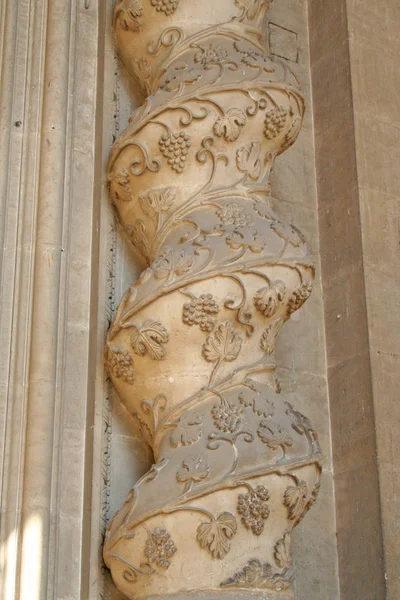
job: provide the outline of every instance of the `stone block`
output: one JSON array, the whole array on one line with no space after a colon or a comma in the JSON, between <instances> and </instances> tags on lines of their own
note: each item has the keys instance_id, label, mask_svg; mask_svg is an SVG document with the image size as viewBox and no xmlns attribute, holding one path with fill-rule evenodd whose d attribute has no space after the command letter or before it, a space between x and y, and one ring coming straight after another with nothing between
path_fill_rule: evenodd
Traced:
<instances>
[{"instance_id":1,"label":"stone block","mask_svg":"<svg viewBox=\"0 0 400 600\"><path fill-rule=\"evenodd\" d=\"M269 45L271 54L288 60L292 62L298 62L298 56L299 52L298 45L298 37L296 32L287 29L273 23L269 23Z\"/></svg>"}]
</instances>

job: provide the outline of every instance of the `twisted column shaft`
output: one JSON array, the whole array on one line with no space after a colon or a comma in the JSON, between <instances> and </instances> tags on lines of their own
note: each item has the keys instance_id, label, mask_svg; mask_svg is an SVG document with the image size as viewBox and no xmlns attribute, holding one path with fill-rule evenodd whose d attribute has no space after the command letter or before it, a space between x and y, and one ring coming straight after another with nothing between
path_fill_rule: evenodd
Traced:
<instances>
[{"instance_id":1,"label":"twisted column shaft","mask_svg":"<svg viewBox=\"0 0 400 600\"><path fill-rule=\"evenodd\" d=\"M266 591L289 599L293 570L290 548L291 531L314 502L319 485L320 449L310 421L290 404L281 392L275 371L274 351L276 335L290 315L302 305L311 293L314 271L303 234L277 217L268 178L275 159L297 139L304 112L304 99L297 82L283 63L269 57L261 43L262 20L270 2L263 0L204 0L123 0L116 4L114 28L121 58L147 94L145 104L134 112L129 127L113 147L109 168L110 191L121 221L147 267L123 297L107 339L106 362L112 382L132 417L137 420L156 457L154 467L137 483L110 525L103 554L118 587L128 598L173 597L197 594L265 597Z\"/></svg>"}]
</instances>

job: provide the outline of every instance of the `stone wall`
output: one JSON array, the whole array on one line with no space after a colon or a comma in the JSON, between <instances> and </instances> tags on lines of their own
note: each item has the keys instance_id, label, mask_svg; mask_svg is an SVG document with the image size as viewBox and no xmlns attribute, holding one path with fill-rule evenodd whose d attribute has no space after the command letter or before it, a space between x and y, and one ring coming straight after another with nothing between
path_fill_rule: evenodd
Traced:
<instances>
[{"instance_id":1,"label":"stone wall","mask_svg":"<svg viewBox=\"0 0 400 600\"><path fill-rule=\"evenodd\" d=\"M398 156L400 139L399 105L397 98L400 50L398 35L400 8L397 2L389 1L382 5L351 0L348 4L348 23L354 110L355 137L365 286L376 437L384 549L388 598L394 599L400 596L400 574L399 570L400 552L400 472L398 430L400 415L399 394L400 374L399 335L400 313L400 277L399 273L400 243L399 225L400 217Z\"/></svg>"},{"instance_id":2,"label":"stone wall","mask_svg":"<svg viewBox=\"0 0 400 600\"><path fill-rule=\"evenodd\" d=\"M315 1L310 3L311 51L315 124L316 160L317 164L321 246L324 286L328 376L332 425L332 442L335 478L339 565L341 592L344 598L360 597L383 598L383 576L379 505L378 477L375 456L374 416L368 341L368 326L364 282L360 214L357 179L356 156L347 19L345 2L332 3Z\"/></svg>"},{"instance_id":3,"label":"stone wall","mask_svg":"<svg viewBox=\"0 0 400 600\"><path fill-rule=\"evenodd\" d=\"M0 285L0 463L1 467L0 596L6 600L91 600L120 598L102 564L101 547L106 524L138 477L147 470L152 458L134 424L127 426L124 412L103 371L104 336L123 292L142 270L111 208L105 177L110 148L141 99L117 58L111 36L113 0L18 0L0 4L1 70L0 103L0 236L1 242ZM398 149L397 73L399 9L393 0L382 6L369 0L276 0L268 13L267 33L271 52L285 60L301 81L309 105L302 131L295 145L278 159L273 176L273 191L279 212L302 230L311 244L317 265L316 286L310 300L292 318L279 337L277 360L282 385L299 408L311 414L324 452L324 472L319 501L295 532L296 598L311 600L398 600L399 523L398 404L399 209L396 160Z\"/></svg>"},{"instance_id":4,"label":"stone wall","mask_svg":"<svg viewBox=\"0 0 400 600\"><path fill-rule=\"evenodd\" d=\"M398 273L399 244L396 154L398 143L397 99L395 92L397 77L399 7L394 1L380 5L372 2L350 0L346 2L310 2L310 37L316 137L316 153L327 345L328 375L335 477L339 570L342 598L397 598L399 594L398 473L396 458L396 432L399 420L397 395L398 303L400 291Z\"/></svg>"}]
</instances>

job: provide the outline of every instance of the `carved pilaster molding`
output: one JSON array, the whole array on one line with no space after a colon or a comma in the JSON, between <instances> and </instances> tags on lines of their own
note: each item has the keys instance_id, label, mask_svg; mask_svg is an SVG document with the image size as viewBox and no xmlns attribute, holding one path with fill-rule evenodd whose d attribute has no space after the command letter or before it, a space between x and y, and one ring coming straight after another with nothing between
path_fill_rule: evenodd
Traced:
<instances>
[{"instance_id":1,"label":"carved pilaster molding","mask_svg":"<svg viewBox=\"0 0 400 600\"><path fill-rule=\"evenodd\" d=\"M262 44L262 24L269 0L120 0L115 7L114 32L124 64L148 96L144 104L133 113L129 126L112 149L108 174L112 200L136 250L148 266L122 299L107 339L106 362L112 382L130 414L137 421L154 452L155 465L136 485L109 527L104 548L105 560L119 589L129 598L237 597L290 598L294 573L291 551L291 532L314 502L319 488L321 451L310 420L288 402L276 376L274 355L275 339L287 319L309 298L315 273L307 243L299 230L279 219L268 178L276 157L294 144L301 127L305 106L299 83L282 62L269 56Z\"/></svg>"},{"instance_id":2,"label":"carved pilaster molding","mask_svg":"<svg viewBox=\"0 0 400 600\"><path fill-rule=\"evenodd\" d=\"M89 507L91 482L92 416L95 352L91 352L97 291L97 256L95 155L98 61L98 14L94 6L85 11L83 2L72 0L17 0L0 4L0 73L1 77L0 146L1 197L0 202L0 341L0 465L1 473L0 568L0 597L4 600L46 600L52 598L89 598L88 570L90 535Z\"/></svg>"}]
</instances>

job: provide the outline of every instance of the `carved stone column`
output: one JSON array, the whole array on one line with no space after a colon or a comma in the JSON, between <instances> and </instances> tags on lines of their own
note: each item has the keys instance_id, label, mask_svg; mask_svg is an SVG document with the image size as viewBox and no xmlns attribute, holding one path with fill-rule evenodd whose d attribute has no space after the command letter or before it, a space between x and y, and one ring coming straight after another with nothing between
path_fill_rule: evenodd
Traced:
<instances>
[{"instance_id":1,"label":"carved stone column","mask_svg":"<svg viewBox=\"0 0 400 600\"><path fill-rule=\"evenodd\" d=\"M110 525L104 547L105 560L119 589L130 599L235 597L292 598L291 533L315 500L320 478L320 449L310 421L293 407L281 392L275 371L274 348L276 335L292 313L302 306L312 290L314 270L303 234L279 218L268 180L275 158L294 143L300 130L305 107L299 84L283 63L268 56L261 42L263 20L269 0L123 0L116 3L114 28L117 44L126 67L148 96L144 104L132 116L130 125L112 149L109 167L110 193L123 225L148 267L124 295L108 335L105 359L112 382L131 416L138 421L154 453L155 465L135 486Z\"/></svg>"}]
</instances>

